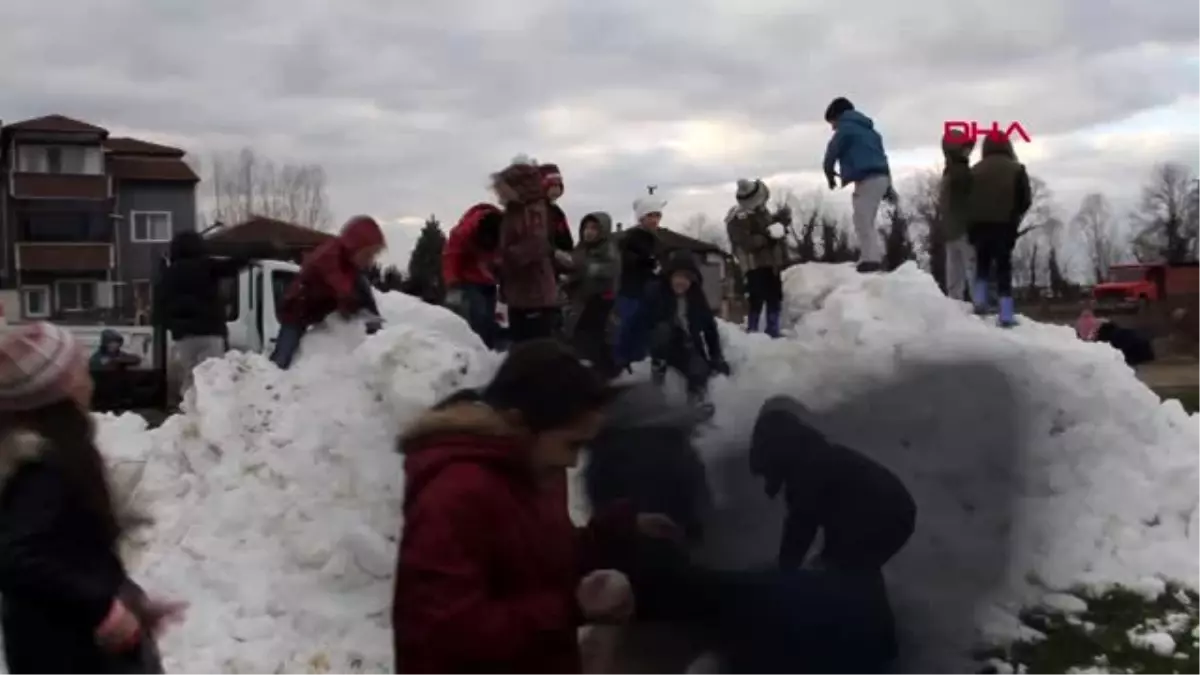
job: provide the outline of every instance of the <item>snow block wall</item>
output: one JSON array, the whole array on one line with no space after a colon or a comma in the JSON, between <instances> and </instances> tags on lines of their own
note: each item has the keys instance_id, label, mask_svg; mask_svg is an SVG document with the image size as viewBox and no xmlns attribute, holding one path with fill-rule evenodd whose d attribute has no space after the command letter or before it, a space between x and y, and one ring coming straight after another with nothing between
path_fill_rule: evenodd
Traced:
<instances>
[{"instance_id":1,"label":"snow block wall","mask_svg":"<svg viewBox=\"0 0 1200 675\"><path fill-rule=\"evenodd\" d=\"M789 337L774 341L722 325L734 377L713 382L716 425L701 442L718 501L717 545L704 556L714 564L745 564L774 556L781 504L767 502L745 473L743 452L757 408L770 394L789 393L819 412L826 432L889 465L907 481L921 509L917 534L888 570L911 655L909 669L962 670L967 649L980 638L1013 635L1017 608L1077 583L1136 582L1163 576L1197 587L1197 421L1173 402L1163 404L1107 346L1078 342L1070 328L1027 323L1003 332L939 293L932 280L911 265L882 276L859 276L851 267L813 264L790 269L785 280ZM148 589L192 602L187 621L162 641L168 670L175 672L386 672L392 667L389 604L403 493L402 463L393 446L397 431L419 411L457 388L484 383L498 362L455 315L396 293L379 297L389 327L367 338L359 325L336 324L311 335L292 371L281 373L260 356L235 353L200 366L186 411L151 431L134 416L99 417L100 442L113 467L117 490L154 521L128 541L130 567ZM932 610L962 596L973 600L951 613ZM965 612L973 621L945 620Z\"/></svg>"}]
</instances>

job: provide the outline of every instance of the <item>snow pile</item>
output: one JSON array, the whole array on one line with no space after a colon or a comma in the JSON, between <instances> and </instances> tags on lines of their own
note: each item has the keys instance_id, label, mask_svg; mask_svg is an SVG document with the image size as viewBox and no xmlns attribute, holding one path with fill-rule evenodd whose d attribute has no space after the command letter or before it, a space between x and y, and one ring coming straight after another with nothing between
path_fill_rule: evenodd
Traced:
<instances>
[{"instance_id":1,"label":"snow pile","mask_svg":"<svg viewBox=\"0 0 1200 675\"><path fill-rule=\"evenodd\" d=\"M773 341L721 326L735 377L714 381L715 427L703 442L716 490L732 514L721 530L725 562L761 562L774 554L780 505L768 503L745 473L741 453L757 408L771 394L790 393L825 415L832 435L886 461L912 488L921 508L918 534L889 571L901 611L922 615L915 637L942 670L967 647L961 626L940 624L927 608L954 601L955 581L998 588L977 624L990 632L1013 631L1018 606L1081 581L1137 582L1155 574L1197 584L1197 424L1175 403L1161 404L1111 349L1075 340L1070 329L1029 323L1003 332L940 295L930 278L909 266L885 276L860 276L849 266L810 265L792 269L785 278L791 339ZM483 382L498 362L455 315L394 293L379 298L388 327L367 339L358 325L338 325L310 336L294 369L282 374L259 355L235 354L201 365L191 409L148 433L129 416L101 421L101 443L125 467L121 472L136 508L149 512L156 522L133 543L135 573L149 589L192 601L188 622L162 644L172 672L386 671L390 668L389 604L402 488L401 462L393 447L396 430L419 410L458 387ZM1008 566L1004 561L1008 540L1017 552ZM756 538L745 547L731 546L739 536ZM728 552L743 549L746 560L731 560Z\"/></svg>"},{"instance_id":2,"label":"snow pile","mask_svg":"<svg viewBox=\"0 0 1200 675\"><path fill-rule=\"evenodd\" d=\"M169 672L316 672L391 671L390 599L402 489L402 462L394 447L398 426L437 399L489 375L496 361L454 315L402 295L381 297L381 309L390 326L366 339L361 325L337 325L309 336L293 369L283 374L260 355L234 353L196 369L196 395L187 414L174 416L158 429L142 434L134 416L102 420L100 441L107 453L119 452L116 482L130 484L132 473L140 479L132 497L135 507L154 516L152 529L136 533L131 560L136 576L149 590L191 601L187 624L167 635L162 645ZM130 470L128 456L141 451L145 466Z\"/></svg>"}]
</instances>

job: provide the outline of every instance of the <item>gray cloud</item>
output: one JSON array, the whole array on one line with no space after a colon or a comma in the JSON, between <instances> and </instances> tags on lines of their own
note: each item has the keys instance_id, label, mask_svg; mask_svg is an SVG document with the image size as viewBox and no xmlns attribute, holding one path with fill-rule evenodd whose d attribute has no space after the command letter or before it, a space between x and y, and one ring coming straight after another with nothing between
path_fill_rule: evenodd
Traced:
<instances>
[{"instance_id":1,"label":"gray cloud","mask_svg":"<svg viewBox=\"0 0 1200 675\"><path fill-rule=\"evenodd\" d=\"M621 217L646 183L659 184L679 209L718 209L723 197L682 195L692 188L730 183L738 175L800 174L817 169L828 131L820 116L831 97L846 94L877 121L894 155L932 148L944 119L1019 120L1037 138L1059 138L1197 95L1197 4L1190 2L941 0L846 3L810 0L611 0L604 2L441 0L421 5L375 0L207 0L203 3L149 3L139 0L77 0L68 4L6 0L0 59L13 66L0 73L7 120L56 112L183 145L198 155L249 145L277 158L324 164L338 216L365 210L389 218L437 213L450 221L470 203L485 198L486 175L520 151L563 164L568 184L565 205L571 213L606 207ZM1137 191L1129 179L1164 152L1195 160L1195 126L1158 153L1059 147L1030 167L1068 195L1092 189L1127 197Z\"/></svg>"}]
</instances>

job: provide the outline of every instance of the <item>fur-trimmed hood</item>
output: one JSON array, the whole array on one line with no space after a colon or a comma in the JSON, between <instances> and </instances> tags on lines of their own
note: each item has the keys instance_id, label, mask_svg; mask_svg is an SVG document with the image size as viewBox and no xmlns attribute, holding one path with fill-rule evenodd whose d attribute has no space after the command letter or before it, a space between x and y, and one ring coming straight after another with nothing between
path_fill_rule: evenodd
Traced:
<instances>
[{"instance_id":1,"label":"fur-trimmed hood","mask_svg":"<svg viewBox=\"0 0 1200 675\"><path fill-rule=\"evenodd\" d=\"M0 439L0 494L2 494L11 478L21 466L41 460L45 453L46 441L42 436L35 432L26 430L15 430L5 433Z\"/></svg>"},{"instance_id":2,"label":"fur-trimmed hood","mask_svg":"<svg viewBox=\"0 0 1200 675\"><path fill-rule=\"evenodd\" d=\"M546 198L546 192L541 173L536 165L521 163L514 163L492 175L493 188L499 200L505 205L516 203L521 204L529 204Z\"/></svg>"},{"instance_id":3,"label":"fur-trimmed hood","mask_svg":"<svg viewBox=\"0 0 1200 675\"><path fill-rule=\"evenodd\" d=\"M525 436L497 411L479 399L478 394L470 390L459 393L418 417L399 438L399 451L405 455L405 469L408 499L449 464L468 463L487 466L494 470L515 475L523 474L526 465L524 460Z\"/></svg>"}]
</instances>

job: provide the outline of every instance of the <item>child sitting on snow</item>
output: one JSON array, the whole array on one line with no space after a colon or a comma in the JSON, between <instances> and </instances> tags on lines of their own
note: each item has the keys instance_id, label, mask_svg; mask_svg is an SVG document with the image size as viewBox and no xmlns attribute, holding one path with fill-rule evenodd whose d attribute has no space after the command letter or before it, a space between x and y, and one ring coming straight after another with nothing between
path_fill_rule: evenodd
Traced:
<instances>
[{"instance_id":1,"label":"child sitting on snow","mask_svg":"<svg viewBox=\"0 0 1200 675\"><path fill-rule=\"evenodd\" d=\"M805 421L811 415L797 400L778 395L764 404L755 423L749 459L752 473L764 477L766 494L772 498L784 489L788 512L780 547L779 564L784 571L804 565L819 529L825 539L818 561L821 566L846 571L877 571L905 545L915 528L916 503L899 478L886 468L858 452L833 443Z\"/></svg>"},{"instance_id":2,"label":"child sitting on snow","mask_svg":"<svg viewBox=\"0 0 1200 675\"><path fill-rule=\"evenodd\" d=\"M649 328L651 338L650 352L654 382L662 384L668 369L674 369L685 378L690 402L701 403L705 399L708 381L714 373L729 374L729 366L724 360L714 315L702 290L700 273L694 261L686 251L679 251L664 265L662 280L644 308L642 319Z\"/></svg>"}]
</instances>

